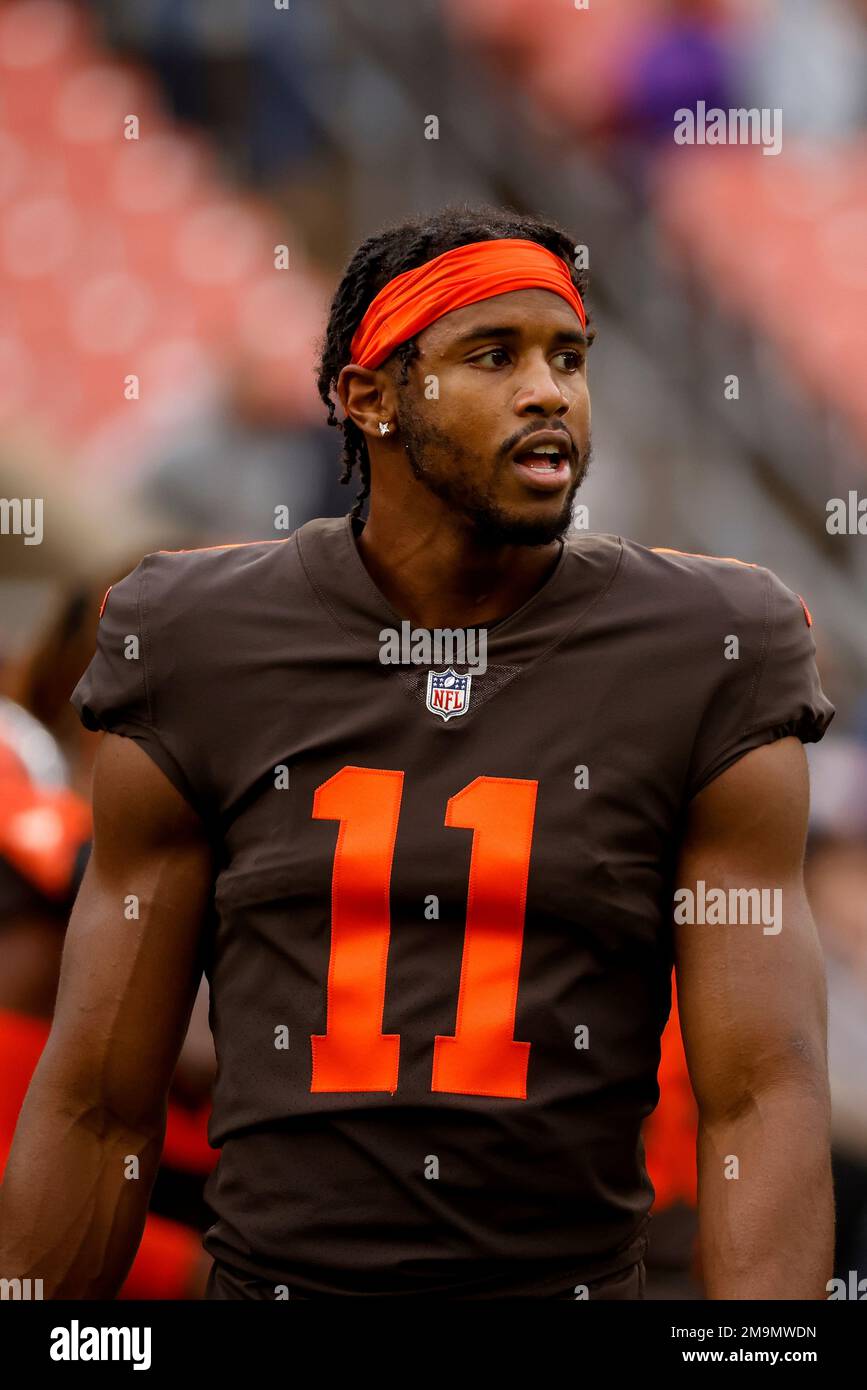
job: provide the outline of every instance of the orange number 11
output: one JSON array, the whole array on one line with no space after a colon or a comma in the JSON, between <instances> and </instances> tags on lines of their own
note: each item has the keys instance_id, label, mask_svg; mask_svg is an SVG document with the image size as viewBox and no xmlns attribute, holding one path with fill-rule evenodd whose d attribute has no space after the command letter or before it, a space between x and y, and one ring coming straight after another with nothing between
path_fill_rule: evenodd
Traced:
<instances>
[{"instance_id":1,"label":"orange number 11","mask_svg":"<svg viewBox=\"0 0 867 1390\"><path fill-rule=\"evenodd\" d=\"M528 872L538 783L531 780L479 777L447 802L445 825L473 831L466 923L455 1034L434 1038L432 1091L525 1099L530 1043L513 1039L524 927ZM326 1034L312 1037L312 1092L396 1091L398 1079L400 1036L382 1032L390 932L389 885L405 774L400 771L346 767L320 786L314 795L313 818L340 821L332 878L332 934L328 976Z\"/></svg>"}]
</instances>

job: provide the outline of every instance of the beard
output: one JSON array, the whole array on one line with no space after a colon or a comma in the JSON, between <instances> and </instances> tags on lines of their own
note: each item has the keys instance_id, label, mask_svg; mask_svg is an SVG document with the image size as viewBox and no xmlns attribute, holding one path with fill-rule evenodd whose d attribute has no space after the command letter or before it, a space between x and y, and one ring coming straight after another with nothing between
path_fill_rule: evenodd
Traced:
<instances>
[{"instance_id":1,"label":"beard","mask_svg":"<svg viewBox=\"0 0 867 1390\"><path fill-rule=\"evenodd\" d=\"M491 548L507 545L542 546L563 538L571 524L573 498L589 472L592 448L589 433L586 447L579 457L576 473L556 514L536 518L519 515L500 505L496 496L499 478L496 473L484 487L479 484L475 457L455 438L418 416L413 405L404 398L397 413L397 421L412 473L419 482L471 525L478 544ZM503 457L510 451L507 444Z\"/></svg>"}]
</instances>

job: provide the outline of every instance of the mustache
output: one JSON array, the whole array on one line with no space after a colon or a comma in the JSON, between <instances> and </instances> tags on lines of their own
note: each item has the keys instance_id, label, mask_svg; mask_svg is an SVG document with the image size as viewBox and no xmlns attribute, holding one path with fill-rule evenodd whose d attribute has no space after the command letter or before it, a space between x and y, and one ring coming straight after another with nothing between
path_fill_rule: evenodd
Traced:
<instances>
[{"instance_id":1,"label":"mustache","mask_svg":"<svg viewBox=\"0 0 867 1390\"><path fill-rule=\"evenodd\" d=\"M505 457L525 439L544 430L548 430L563 435L569 447L570 454L574 455L578 453L579 449L570 433L561 423L553 422L534 421L528 428L517 432L508 438L498 451L501 457Z\"/></svg>"}]
</instances>

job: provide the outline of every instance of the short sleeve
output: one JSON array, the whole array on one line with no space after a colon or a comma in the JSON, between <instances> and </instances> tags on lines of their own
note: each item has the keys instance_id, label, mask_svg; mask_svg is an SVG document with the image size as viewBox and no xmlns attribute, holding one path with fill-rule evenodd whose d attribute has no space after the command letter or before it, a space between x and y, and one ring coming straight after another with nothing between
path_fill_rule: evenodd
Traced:
<instances>
[{"instance_id":1,"label":"short sleeve","mask_svg":"<svg viewBox=\"0 0 867 1390\"><path fill-rule=\"evenodd\" d=\"M145 627L143 616L146 612L147 556L131 573L107 590L100 612L95 653L72 693L70 700L84 726L90 730L102 730L128 737L138 742L181 794L201 816L205 813L202 802L180 761L170 750L154 716L154 696L149 658L152 635Z\"/></svg>"},{"instance_id":2,"label":"short sleeve","mask_svg":"<svg viewBox=\"0 0 867 1390\"><path fill-rule=\"evenodd\" d=\"M748 751L787 736L795 736L805 743L821 740L836 711L822 689L816 663L811 618L805 603L770 571L758 566L745 566L737 578L738 600L719 620L720 675L700 726L691 758L688 795L690 799Z\"/></svg>"}]
</instances>

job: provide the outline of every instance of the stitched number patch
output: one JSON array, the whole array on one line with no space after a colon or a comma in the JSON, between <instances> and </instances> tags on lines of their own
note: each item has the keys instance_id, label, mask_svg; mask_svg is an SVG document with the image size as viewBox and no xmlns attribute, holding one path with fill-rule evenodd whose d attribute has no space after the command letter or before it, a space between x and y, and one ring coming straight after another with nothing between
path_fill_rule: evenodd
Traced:
<instances>
[{"instance_id":1,"label":"stitched number patch","mask_svg":"<svg viewBox=\"0 0 867 1390\"><path fill-rule=\"evenodd\" d=\"M444 825L473 832L464 942L454 1035L434 1038L432 1091L525 1099L530 1043L514 1040L529 865L538 783L533 780L479 777L448 800ZM390 930L389 892L404 774L399 771L346 767L316 789L312 817L340 822L332 874L331 945L327 986L327 1032L312 1036L313 1092L396 1091L398 1083L400 1035L382 1033Z\"/></svg>"}]
</instances>

